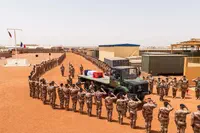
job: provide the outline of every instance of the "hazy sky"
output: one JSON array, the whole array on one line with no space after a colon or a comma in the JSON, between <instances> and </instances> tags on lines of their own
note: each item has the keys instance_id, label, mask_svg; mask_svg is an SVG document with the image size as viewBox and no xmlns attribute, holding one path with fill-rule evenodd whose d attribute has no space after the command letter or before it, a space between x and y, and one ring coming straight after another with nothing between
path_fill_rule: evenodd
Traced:
<instances>
[{"instance_id":1,"label":"hazy sky","mask_svg":"<svg viewBox=\"0 0 200 133\"><path fill-rule=\"evenodd\" d=\"M50 44L79 45L95 45L102 44L125 43L133 43L140 44L144 46L153 45L169 45L181 41L188 40L193 37L200 38L200 0L1 0L0 5L0 44L11 44L13 40L10 40L7 32L7 28L19 28L23 29L23 32L17 32L17 38L19 43L21 39L25 43Z\"/></svg>"}]
</instances>

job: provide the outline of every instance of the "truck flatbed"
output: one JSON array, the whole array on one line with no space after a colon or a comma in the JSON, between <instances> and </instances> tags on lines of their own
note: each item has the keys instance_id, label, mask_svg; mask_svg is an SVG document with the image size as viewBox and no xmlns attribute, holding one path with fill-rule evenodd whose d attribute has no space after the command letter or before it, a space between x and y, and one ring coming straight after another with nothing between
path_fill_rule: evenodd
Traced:
<instances>
[{"instance_id":1,"label":"truck flatbed","mask_svg":"<svg viewBox=\"0 0 200 133\"><path fill-rule=\"evenodd\" d=\"M93 78L93 76L79 75L79 78L89 79L88 80L94 81L108 85L110 84L110 77L109 76L105 76L102 78Z\"/></svg>"}]
</instances>

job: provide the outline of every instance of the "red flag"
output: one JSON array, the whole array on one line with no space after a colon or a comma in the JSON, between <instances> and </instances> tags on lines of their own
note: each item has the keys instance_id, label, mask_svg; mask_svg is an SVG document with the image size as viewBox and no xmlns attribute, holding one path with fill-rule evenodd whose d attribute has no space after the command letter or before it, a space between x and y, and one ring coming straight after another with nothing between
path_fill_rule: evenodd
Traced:
<instances>
[{"instance_id":1,"label":"red flag","mask_svg":"<svg viewBox=\"0 0 200 133\"><path fill-rule=\"evenodd\" d=\"M26 48L26 45L24 45L24 48Z\"/></svg>"},{"instance_id":2,"label":"red flag","mask_svg":"<svg viewBox=\"0 0 200 133\"><path fill-rule=\"evenodd\" d=\"M10 32L8 31L9 36L12 38L12 36Z\"/></svg>"}]
</instances>

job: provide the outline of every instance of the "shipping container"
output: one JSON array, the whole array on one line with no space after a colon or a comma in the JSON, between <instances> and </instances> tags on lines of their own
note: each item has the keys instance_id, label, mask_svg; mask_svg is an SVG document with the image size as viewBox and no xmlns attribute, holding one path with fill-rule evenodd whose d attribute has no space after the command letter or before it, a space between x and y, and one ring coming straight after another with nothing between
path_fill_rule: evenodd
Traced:
<instances>
[{"instance_id":1,"label":"shipping container","mask_svg":"<svg viewBox=\"0 0 200 133\"><path fill-rule=\"evenodd\" d=\"M149 73L150 73L154 76L161 75L183 75L184 67L184 57L187 55L181 55L171 54L167 55L167 54L165 55L143 55L142 58L142 71Z\"/></svg>"},{"instance_id":2,"label":"shipping container","mask_svg":"<svg viewBox=\"0 0 200 133\"><path fill-rule=\"evenodd\" d=\"M104 58L104 62L109 66L111 67L122 66L129 66L129 60L124 58L118 57L113 57L109 58Z\"/></svg>"}]
</instances>

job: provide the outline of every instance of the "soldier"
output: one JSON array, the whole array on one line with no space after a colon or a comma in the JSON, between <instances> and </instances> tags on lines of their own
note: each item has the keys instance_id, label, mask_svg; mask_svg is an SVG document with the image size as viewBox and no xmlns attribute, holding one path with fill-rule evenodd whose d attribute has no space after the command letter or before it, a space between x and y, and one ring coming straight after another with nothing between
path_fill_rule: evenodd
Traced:
<instances>
[{"instance_id":1,"label":"soldier","mask_svg":"<svg viewBox=\"0 0 200 133\"><path fill-rule=\"evenodd\" d=\"M71 70L72 76L73 79L75 76L75 70L73 66L72 68L72 72Z\"/></svg>"},{"instance_id":2,"label":"soldier","mask_svg":"<svg viewBox=\"0 0 200 133\"><path fill-rule=\"evenodd\" d=\"M91 81L91 83L89 87L89 89L93 94L95 91L95 86L93 81ZM94 96L94 104L96 104L96 96Z\"/></svg>"},{"instance_id":3,"label":"soldier","mask_svg":"<svg viewBox=\"0 0 200 133\"><path fill-rule=\"evenodd\" d=\"M150 92L153 93L154 80L153 76L151 74L146 78L148 79Z\"/></svg>"},{"instance_id":4,"label":"soldier","mask_svg":"<svg viewBox=\"0 0 200 133\"><path fill-rule=\"evenodd\" d=\"M42 100L44 105L46 103L47 95L47 87L48 87L46 83L46 82L45 78L42 83L42 93L41 91L42 95Z\"/></svg>"},{"instance_id":5,"label":"soldier","mask_svg":"<svg viewBox=\"0 0 200 133\"><path fill-rule=\"evenodd\" d=\"M167 133L168 132L169 118L169 114L173 109L171 105L167 102L164 102L164 107L162 107L159 109L158 118L159 122L160 120L161 126L161 133Z\"/></svg>"},{"instance_id":6,"label":"soldier","mask_svg":"<svg viewBox=\"0 0 200 133\"><path fill-rule=\"evenodd\" d=\"M37 78L35 82L36 86L35 87L35 96L38 100L39 98L39 78Z\"/></svg>"},{"instance_id":7,"label":"soldier","mask_svg":"<svg viewBox=\"0 0 200 133\"><path fill-rule=\"evenodd\" d=\"M153 117L153 109L157 107L157 105L153 100L152 102L151 98L148 98L148 99L147 103L144 104L142 109L142 113L145 120L145 123L146 133L150 133L151 129L151 124Z\"/></svg>"},{"instance_id":8,"label":"soldier","mask_svg":"<svg viewBox=\"0 0 200 133\"><path fill-rule=\"evenodd\" d=\"M131 128L135 128L136 127L137 113L138 107L140 103L141 105L142 101L136 97L138 96L136 95L135 94L132 98L132 99L129 100L128 105L130 116L130 124Z\"/></svg>"},{"instance_id":9,"label":"soldier","mask_svg":"<svg viewBox=\"0 0 200 133\"><path fill-rule=\"evenodd\" d=\"M32 97L33 85L32 80L30 75L28 78L28 79L30 91L30 97Z\"/></svg>"},{"instance_id":10,"label":"soldier","mask_svg":"<svg viewBox=\"0 0 200 133\"><path fill-rule=\"evenodd\" d=\"M123 117L125 110L127 101L129 100L126 98L125 97L123 94L118 95L121 97L116 101L116 109L118 113L118 119L120 124L122 125L123 123Z\"/></svg>"},{"instance_id":11,"label":"soldier","mask_svg":"<svg viewBox=\"0 0 200 133\"><path fill-rule=\"evenodd\" d=\"M159 94L159 93L161 81L160 76L156 82L157 84L156 88L157 92L158 96Z\"/></svg>"},{"instance_id":12,"label":"soldier","mask_svg":"<svg viewBox=\"0 0 200 133\"><path fill-rule=\"evenodd\" d=\"M193 129L194 133L200 133L200 105L198 105L197 108L197 112L193 112L191 116L191 125Z\"/></svg>"},{"instance_id":13,"label":"soldier","mask_svg":"<svg viewBox=\"0 0 200 133\"><path fill-rule=\"evenodd\" d=\"M112 121L112 117L113 107L113 102L118 98L111 92L109 92L107 97L105 99L105 104L107 112L107 119L110 123Z\"/></svg>"},{"instance_id":14,"label":"soldier","mask_svg":"<svg viewBox=\"0 0 200 133\"><path fill-rule=\"evenodd\" d=\"M50 84L50 86L48 88L49 97L50 101L50 105L51 105L53 109L55 109L55 105L56 99L57 98L56 95L56 87L58 86L55 86L55 82L53 80Z\"/></svg>"},{"instance_id":15,"label":"soldier","mask_svg":"<svg viewBox=\"0 0 200 133\"><path fill-rule=\"evenodd\" d=\"M102 104L102 97L107 94L104 90L103 88L104 88L103 84L100 89L99 87L98 90L95 92L96 102L97 100L96 105L96 112L97 118L99 118L100 120L101 116ZM102 89L103 92L101 92Z\"/></svg>"},{"instance_id":16,"label":"soldier","mask_svg":"<svg viewBox=\"0 0 200 133\"><path fill-rule=\"evenodd\" d=\"M80 70L80 74L83 75L83 70L84 70L82 65L81 63Z\"/></svg>"},{"instance_id":17,"label":"soldier","mask_svg":"<svg viewBox=\"0 0 200 133\"><path fill-rule=\"evenodd\" d=\"M87 107L87 112L88 116L91 116L92 110L92 102L93 104L92 98L94 95L93 91L92 93L90 89L89 88L85 96Z\"/></svg>"},{"instance_id":18,"label":"soldier","mask_svg":"<svg viewBox=\"0 0 200 133\"><path fill-rule=\"evenodd\" d=\"M186 122L186 117L189 113L190 115L190 112L187 107L183 104L180 104L180 110L177 110L175 113L175 121L177 128L177 133L185 133L186 125L187 125ZM185 107L185 111L184 109Z\"/></svg>"},{"instance_id":19,"label":"soldier","mask_svg":"<svg viewBox=\"0 0 200 133\"><path fill-rule=\"evenodd\" d=\"M64 98L65 109L68 111L69 109L70 95L70 89L68 84L65 84L65 87L63 88Z\"/></svg>"},{"instance_id":20,"label":"soldier","mask_svg":"<svg viewBox=\"0 0 200 133\"><path fill-rule=\"evenodd\" d=\"M164 101L164 97L163 99L164 95L164 93L166 86L165 81L163 79L162 82L161 82L159 87L160 89L159 88L160 101Z\"/></svg>"},{"instance_id":21,"label":"soldier","mask_svg":"<svg viewBox=\"0 0 200 133\"><path fill-rule=\"evenodd\" d=\"M60 66L61 74L63 76L64 76L65 68L63 64L62 64L61 68Z\"/></svg>"},{"instance_id":22,"label":"soldier","mask_svg":"<svg viewBox=\"0 0 200 133\"><path fill-rule=\"evenodd\" d=\"M164 94L166 96L168 96L169 88L170 87L169 84L170 84L169 79L170 78L166 77L165 85Z\"/></svg>"},{"instance_id":23,"label":"soldier","mask_svg":"<svg viewBox=\"0 0 200 133\"><path fill-rule=\"evenodd\" d=\"M39 83L39 97L42 101L42 94L43 82L44 79L42 78Z\"/></svg>"},{"instance_id":24,"label":"soldier","mask_svg":"<svg viewBox=\"0 0 200 133\"><path fill-rule=\"evenodd\" d=\"M199 77L196 79L191 80L196 83L195 91L196 97L196 99L200 99L200 77Z\"/></svg>"},{"instance_id":25,"label":"soldier","mask_svg":"<svg viewBox=\"0 0 200 133\"><path fill-rule=\"evenodd\" d=\"M80 90L78 93L78 100L80 109L79 110L80 114L83 114L83 110L84 104L85 94L86 94L81 87Z\"/></svg>"},{"instance_id":26,"label":"soldier","mask_svg":"<svg viewBox=\"0 0 200 133\"><path fill-rule=\"evenodd\" d=\"M59 88L58 89L58 94L60 102L60 108L63 109L64 107L64 96L63 87L64 89L63 83L61 83Z\"/></svg>"},{"instance_id":27,"label":"soldier","mask_svg":"<svg viewBox=\"0 0 200 133\"><path fill-rule=\"evenodd\" d=\"M176 77L171 81L172 85L172 94L173 98L176 98L176 94L178 89L178 82L176 78Z\"/></svg>"},{"instance_id":28,"label":"soldier","mask_svg":"<svg viewBox=\"0 0 200 133\"><path fill-rule=\"evenodd\" d=\"M181 98L184 99L185 99L185 95L187 90L188 90L188 85L189 87L188 80L187 81L186 76L182 76L184 77L180 80L181 82Z\"/></svg>"},{"instance_id":29,"label":"soldier","mask_svg":"<svg viewBox=\"0 0 200 133\"><path fill-rule=\"evenodd\" d=\"M76 111L77 97L77 95L79 90L80 89L76 87L75 84L73 84L70 92L72 101L72 108L75 113Z\"/></svg>"}]
</instances>

